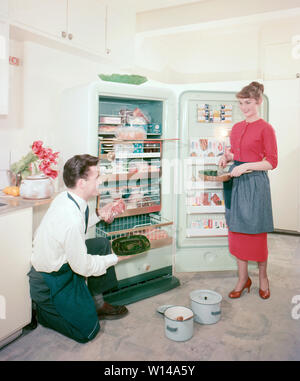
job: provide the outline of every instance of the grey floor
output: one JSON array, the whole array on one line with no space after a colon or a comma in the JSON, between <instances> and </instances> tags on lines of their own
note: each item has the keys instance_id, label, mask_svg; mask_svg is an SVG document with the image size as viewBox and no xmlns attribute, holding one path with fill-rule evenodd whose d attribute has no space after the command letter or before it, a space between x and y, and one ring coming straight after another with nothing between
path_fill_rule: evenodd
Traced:
<instances>
[{"instance_id":1,"label":"grey floor","mask_svg":"<svg viewBox=\"0 0 300 381\"><path fill-rule=\"evenodd\" d=\"M271 298L263 301L258 294L258 269L250 270L253 283L250 293L244 293L240 299L232 300L226 295L235 285L237 272L182 273L177 275L181 282L181 286L165 293L127 306L130 311L128 316L120 320L102 322L99 334L93 341L86 344L80 344L40 325L35 330L11 343L0 351L0 360L148 360L250 360L300 360L300 319L296 319L300 314L300 295L297 304L292 303L293 297L300 294L300 237L270 234L269 239L269 265L268 269L271 293ZM155 311L158 306L166 304L189 306L189 293L198 288L214 290L223 296L221 307L222 313L220 321L213 325L204 325L194 324L194 335L189 341L180 343L166 339L164 332L164 318ZM294 318L292 312L294 307Z\"/></svg>"}]
</instances>

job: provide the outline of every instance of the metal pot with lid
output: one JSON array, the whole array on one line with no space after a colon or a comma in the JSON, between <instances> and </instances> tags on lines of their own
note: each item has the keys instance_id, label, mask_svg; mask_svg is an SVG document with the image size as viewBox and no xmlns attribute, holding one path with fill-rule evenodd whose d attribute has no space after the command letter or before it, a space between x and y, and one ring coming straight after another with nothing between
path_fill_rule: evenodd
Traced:
<instances>
[{"instance_id":1,"label":"metal pot with lid","mask_svg":"<svg viewBox=\"0 0 300 381\"><path fill-rule=\"evenodd\" d=\"M215 291L207 290L195 290L190 293L191 305L192 310L195 316L195 321L201 324L215 324L220 320L221 316L221 306L222 296Z\"/></svg>"}]
</instances>

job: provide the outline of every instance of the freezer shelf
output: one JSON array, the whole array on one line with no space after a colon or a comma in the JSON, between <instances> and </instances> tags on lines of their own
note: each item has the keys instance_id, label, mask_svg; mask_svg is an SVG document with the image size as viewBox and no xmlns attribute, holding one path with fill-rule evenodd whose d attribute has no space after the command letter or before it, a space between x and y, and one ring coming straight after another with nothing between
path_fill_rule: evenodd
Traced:
<instances>
[{"instance_id":1,"label":"freezer shelf","mask_svg":"<svg viewBox=\"0 0 300 381\"><path fill-rule=\"evenodd\" d=\"M117 153L115 156L116 159L125 159L142 158L160 158L160 153ZM99 156L100 160L108 160L108 158L107 154L100 154Z\"/></svg>"},{"instance_id":2,"label":"freezer shelf","mask_svg":"<svg viewBox=\"0 0 300 381\"><path fill-rule=\"evenodd\" d=\"M159 178L160 176L160 170L154 171L149 170L148 172L134 172L130 173L128 172L124 173L110 174L104 174L103 177L103 182L111 182L124 181L131 180L146 179L150 179Z\"/></svg>"},{"instance_id":3,"label":"freezer shelf","mask_svg":"<svg viewBox=\"0 0 300 381\"><path fill-rule=\"evenodd\" d=\"M187 206L187 214L194 214L211 213L225 213L225 206L223 205L219 206Z\"/></svg>"},{"instance_id":4,"label":"freezer shelf","mask_svg":"<svg viewBox=\"0 0 300 381\"><path fill-rule=\"evenodd\" d=\"M116 217L116 218L120 218L125 217L138 215L148 213L159 212L161 209L161 205L153 205L155 206L140 207L138 208L128 209L122 214Z\"/></svg>"},{"instance_id":5,"label":"freezer shelf","mask_svg":"<svg viewBox=\"0 0 300 381\"><path fill-rule=\"evenodd\" d=\"M191 182L187 182L187 189L190 190L194 190L219 189L223 189L223 187L222 183L218 182L210 181L204 181L206 182L200 181L189 181Z\"/></svg>"},{"instance_id":6,"label":"freezer shelf","mask_svg":"<svg viewBox=\"0 0 300 381\"><path fill-rule=\"evenodd\" d=\"M197 237L223 237L228 236L228 229L199 229L187 228L186 231L186 235L188 238Z\"/></svg>"},{"instance_id":7,"label":"freezer shelf","mask_svg":"<svg viewBox=\"0 0 300 381\"><path fill-rule=\"evenodd\" d=\"M120 159L127 158L129 159L134 158L158 158L161 156L160 152L144 153L125 153L119 152L115 154L116 159Z\"/></svg>"}]
</instances>

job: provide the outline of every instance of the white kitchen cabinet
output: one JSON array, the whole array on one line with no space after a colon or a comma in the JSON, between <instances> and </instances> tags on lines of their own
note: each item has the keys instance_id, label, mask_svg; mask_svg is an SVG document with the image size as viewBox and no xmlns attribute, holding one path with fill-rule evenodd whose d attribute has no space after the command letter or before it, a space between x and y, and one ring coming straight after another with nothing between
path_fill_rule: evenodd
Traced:
<instances>
[{"instance_id":1,"label":"white kitchen cabinet","mask_svg":"<svg viewBox=\"0 0 300 381\"><path fill-rule=\"evenodd\" d=\"M68 0L10 0L9 5L9 18L11 23L25 29L41 34L57 38L62 38L62 32L66 32L67 22L67 10Z\"/></svg>"},{"instance_id":2,"label":"white kitchen cabinet","mask_svg":"<svg viewBox=\"0 0 300 381\"><path fill-rule=\"evenodd\" d=\"M105 27L105 4L98 0L85 0L84 2L81 0L68 0L68 18L67 37L72 43L78 47L91 52L94 54L104 55Z\"/></svg>"},{"instance_id":3,"label":"white kitchen cabinet","mask_svg":"<svg viewBox=\"0 0 300 381\"><path fill-rule=\"evenodd\" d=\"M70 47L74 47L97 56L105 57L118 64L123 67L133 62L135 23L135 12L121 3L118 6L110 1L97 0L10 0L9 5L9 20L11 24L34 33L63 43Z\"/></svg>"},{"instance_id":4,"label":"white kitchen cabinet","mask_svg":"<svg viewBox=\"0 0 300 381\"><path fill-rule=\"evenodd\" d=\"M32 243L32 208L27 208L8 213L0 216L0 229L1 233L0 254L0 347L12 337L16 337L17 335L22 333L22 328L31 322L31 302L29 288L29 279L27 275L30 268L30 262Z\"/></svg>"},{"instance_id":5,"label":"white kitchen cabinet","mask_svg":"<svg viewBox=\"0 0 300 381\"><path fill-rule=\"evenodd\" d=\"M8 0L1 0L0 3L0 20L7 20L8 16Z\"/></svg>"},{"instance_id":6,"label":"white kitchen cabinet","mask_svg":"<svg viewBox=\"0 0 300 381\"><path fill-rule=\"evenodd\" d=\"M121 67L125 67L133 62L134 56L135 27L136 14L130 8L126 8L114 5L112 5L108 2L106 13L106 34L105 49L106 53L112 61L119 62Z\"/></svg>"},{"instance_id":7,"label":"white kitchen cabinet","mask_svg":"<svg viewBox=\"0 0 300 381\"><path fill-rule=\"evenodd\" d=\"M94 54L104 54L104 38L105 24L104 26L105 5L97 0L62 0L11 0L9 11L10 22L15 25L38 34L58 40L65 43L70 46L79 48Z\"/></svg>"},{"instance_id":8,"label":"white kitchen cabinet","mask_svg":"<svg viewBox=\"0 0 300 381\"><path fill-rule=\"evenodd\" d=\"M9 86L9 31L9 27L8 23L0 20L0 85L0 115L8 115L8 108Z\"/></svg>"}]
</instances>

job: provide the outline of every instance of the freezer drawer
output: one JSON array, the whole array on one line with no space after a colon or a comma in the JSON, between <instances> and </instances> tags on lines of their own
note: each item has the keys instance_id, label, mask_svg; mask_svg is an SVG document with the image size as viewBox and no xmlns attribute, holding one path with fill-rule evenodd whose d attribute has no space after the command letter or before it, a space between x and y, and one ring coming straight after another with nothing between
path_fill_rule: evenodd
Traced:
<instances>
[{"instance_id":1,"label":"freezer drawer","mask_svg":"<svg viewBox=\"0 0 300 381\"><path fill-rule=\"evenodd\" d=\"M144 253L138 254L129 260L118 263L115 268L116 268L117 279L120 280L143 274L149 272L165 267L172 266L173 225L173 223L156 214L139 215L134 218L121 218L117 219L110 225L106 224L102 222L98 223L96 230L96 235L99 237L104 237L112 241L117 238L126 236L137 235L144 235L149 239L151 246L150 250Z\"/></svg>"}]
</instances>

